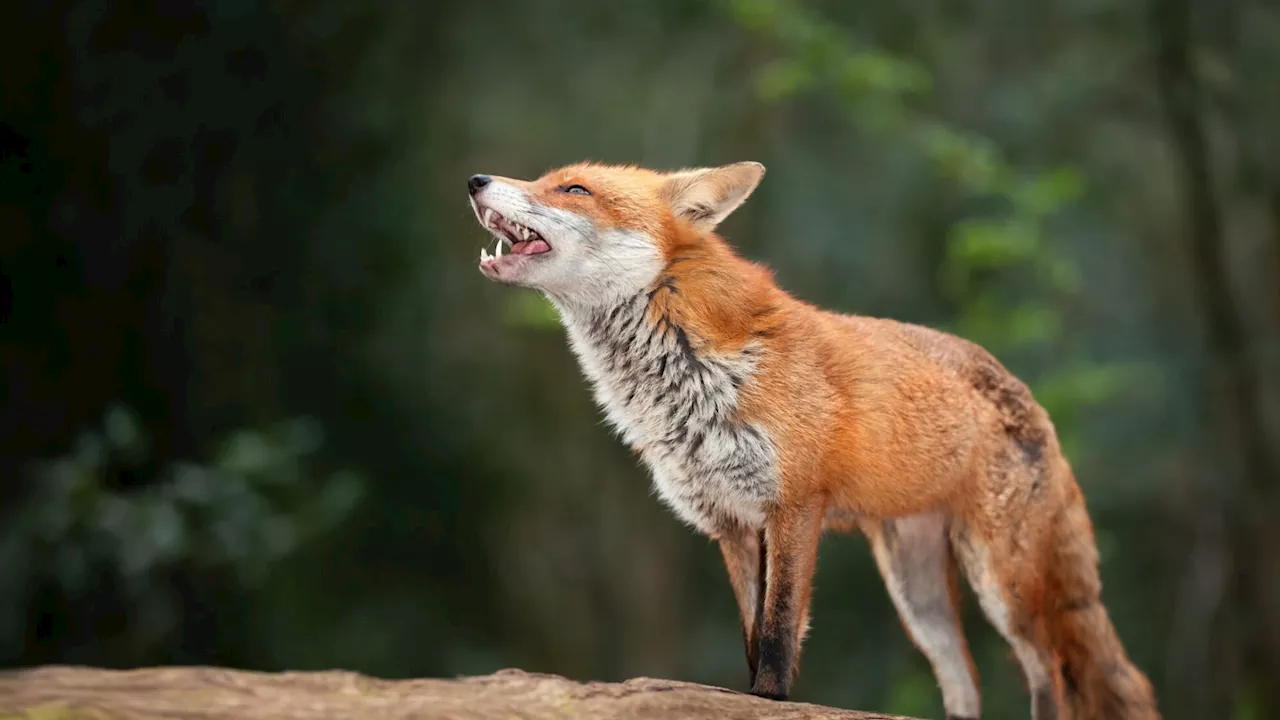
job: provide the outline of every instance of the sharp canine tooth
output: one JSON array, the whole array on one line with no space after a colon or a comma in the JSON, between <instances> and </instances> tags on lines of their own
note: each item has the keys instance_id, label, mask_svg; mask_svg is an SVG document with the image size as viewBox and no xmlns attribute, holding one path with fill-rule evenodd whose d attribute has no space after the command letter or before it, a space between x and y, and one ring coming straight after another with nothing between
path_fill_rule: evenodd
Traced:
<instances>
[{"instance_id":1,"label":"sharp canine tooth","mask_svg":"<svg viewBox=\"0 0 1280 720\"><path fill-rule=\"evenodd\" d=\"M495 257L500 259L503 254L502 247L503 249L503 242L500 240L496 247L496 253Z\"/></svg>"},{"instance_id":2,"label":"sharp canine tooth","mask_svg":"<svg viewBox=\"0 0 1280 720\"><path fill-rule=\"evenodd\" d=\"M484 213L484 224L487 226L491 226L492 224L491 220L494 212L491 208L485 208Z\"/></svg>"}]
</instances>

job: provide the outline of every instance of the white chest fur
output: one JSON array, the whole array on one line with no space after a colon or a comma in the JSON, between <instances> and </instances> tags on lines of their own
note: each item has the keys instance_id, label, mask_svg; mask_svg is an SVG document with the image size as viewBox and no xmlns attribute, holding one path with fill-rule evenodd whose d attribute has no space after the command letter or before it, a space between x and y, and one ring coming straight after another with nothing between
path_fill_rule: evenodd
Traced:
<instances>
[{"instance_id":1,"label":"white chest fur","mask_svg":"<svg viewBox=\"0 0 1280 720\"><path fill-rule=\"evenodd\" d=\"M778 498L779 482L774 449L763 430L744 421L738 415L739 389L750 380L757 361L757 349L750 346L728 357L695 352L684 330L665 317L647 318L649 296L642 295L607 309L586 311L561 307L571 344L603 410L626 442L636 447L652 473L658 494L684 520L709 535L731 522L757 528L763 524L766 505Z\"/></svg>"}]
</instances>

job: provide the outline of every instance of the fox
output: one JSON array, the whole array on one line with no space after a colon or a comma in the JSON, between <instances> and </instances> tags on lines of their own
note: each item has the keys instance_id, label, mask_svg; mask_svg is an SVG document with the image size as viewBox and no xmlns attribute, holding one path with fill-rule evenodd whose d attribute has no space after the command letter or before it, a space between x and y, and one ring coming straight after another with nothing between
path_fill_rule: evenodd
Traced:
<instances>
[{"instance_id":1,"label":"fox","mask_svg":"<svg viewBox=\"0 0 1280 720\"><path fill-rule=\"evenodd\" d=\"M983 614L1010 646L1026 680L1033 720L1147 720L1160 718L1149 679L1130 661L1102 601L1098 554L1085 501L1047 414L1026 386L983 347L952 334L912 323L825 311L779 288L770 269L739 254L716 230L758 188L766 169L757 161L665 171L587 161L553 170L532 181L477 173L467 180L470 209L497 244L480 250L479 272L490 281L538 291L554 306L582 371L608 423L648 469L657 495L682 521L718 544L740 616L751 695L788 701L809 627L810 597L822 533L863 533L907 635L932 666L948 720L979 720L981 709L977 670L960 625L958 573L972 586Z\"/></svg>"}]
</instances>

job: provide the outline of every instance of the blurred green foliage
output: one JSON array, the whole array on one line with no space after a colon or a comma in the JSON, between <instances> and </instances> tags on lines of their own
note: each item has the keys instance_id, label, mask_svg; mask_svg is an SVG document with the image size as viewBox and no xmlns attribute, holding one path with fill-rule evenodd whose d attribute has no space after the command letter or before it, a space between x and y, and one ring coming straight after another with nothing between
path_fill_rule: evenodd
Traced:
<instances>
[{"instance_id":1,"label":"blurred green foliage","mask_svg":"<svg viewBox=\"0 0 1280 720\"><path fill-rule=\"evenodd\" d=\"M261 586L271 568L317 534L332 530L348 515L362 492L362 478L345 472L318 476L308 464L323 440L316 422L301 418L261 430L241 430L231 435L207 464L173 462L131 491L120 487L120 476L146 470L150 440L133 411L116 404L107 409L101 428L81 434L69 455L33 463L30 478L33 488L28 511L8 522L0 534L0 610L9 615L0 619L0 651L9 656L17 655L28 638L12 633L25 625L25 600L32 589L51 584L70 598L91 594L101 582L119 588L125 601L138 610L114 641L144 655L166 641L180 617L165 587L167 575L178 568L226 574L232 586L246 592Z\"/></svg>"}]
</instances>

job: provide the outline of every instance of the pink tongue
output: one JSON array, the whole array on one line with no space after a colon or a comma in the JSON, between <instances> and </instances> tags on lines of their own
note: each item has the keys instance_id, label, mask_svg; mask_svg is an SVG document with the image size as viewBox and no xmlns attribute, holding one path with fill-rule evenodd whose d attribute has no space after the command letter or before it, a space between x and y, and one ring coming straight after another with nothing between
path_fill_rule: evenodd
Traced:
<instances>
[{"instance_id":1,"label":"pink tongue","mask_svg":"<svg viewBox=\"0 0 1280 720\"><path fill-rule=\"evenodd\" d=\"M511 251L516 254L537 254L549 251L550 247L543 239L535 239L534 240L521 242L514 244Z\"/></svg>"}]
</instances>

